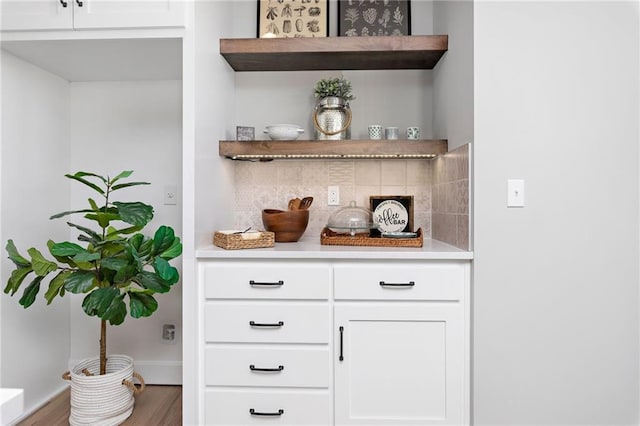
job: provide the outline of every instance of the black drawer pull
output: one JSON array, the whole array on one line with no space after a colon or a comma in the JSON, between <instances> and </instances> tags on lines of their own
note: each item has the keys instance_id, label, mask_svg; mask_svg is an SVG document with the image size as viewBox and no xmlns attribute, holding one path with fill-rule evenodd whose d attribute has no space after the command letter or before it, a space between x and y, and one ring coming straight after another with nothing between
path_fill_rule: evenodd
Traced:
<instances>
[{"instance_id":1,"label":"black drawer pull","mask_svg":"<svg viewBox=\"0 0 640 426\"><path fill-rule=\"evenodd\" d=\"M79 7L83 7L83 2L79 0L76 0L76 2Z\"/></svg>"},{"instance_id":2,"label":"black drawer pull","mask_svg":"<svg viewBox=\"0 0 640 426\"><path fill-rule=\"evenodd\" d=\"M411 281L407 283L388 283L384 281L380 281L379 284L382 287L406 288L414 287L416 282L412 281Z\"/></svg>"},{"instance_id":3,"label":"black drawer pull","mask_svg":"<svg viewBox=\"0 0 640 426\"><path fill-rule=\"evenodd\" d=\"M284 324L284 322L282 321L277 322L279 323L258 323L253 321L249 321L249 325L252 327L282 327Z\"/></svg>"},{"instance_id":4,"label":"black drawer pull","mask_svg":"<svg viewBox=\"0 0 640 426\"><path fill-rule=\"evenodd\" d=\"M344 327L342 326L339 327L340 337L340 348L339 361L343 361L344 360L343 351L343 337Z\"/></svg>"},{"instance_id":5,"label":"black drawer pull","mask_svg":"<svg viewBox=\"0 0 640 426\"><path fill-rule=\"evenodd\" d=\"M281 365L280 365L276 368L259 368L254 366L256 365L250 365L249 367L251 371L262 372L279 372L283 370L285 366Z\"/></svg>"},{"instance_id":6,"label":"black drawer pull","mask_svg":"<svg viewBox=\"0 0 640 426\"><path fill-rule=\"evenodd\" d=\"M66 8L68 5L67 1L61 0L60 1L60 2L62 6L62 7Z\"/></svg>"},{"instance_id":7,"label":"black drawer pull","mask_svg":"<svg viewBox=\"0 0 640 426\"><path fill-rule=\"evenodd\" d=\"M274 287L279 287L284 285L284 281L280 280L276 282L257 282L253 280L250 280L249 283L250 286L255 286Z\"/></svg>"},{"instance_id":8,"label":"black drawer pull","mask_svg":"<svg viewBox=\"0 0 640 426\"><path fill-rule=\"evenodd\" d=\"M284 409L280 409L276 412L261 412L255 411L252 407L249 411L251 415L258 416L282 416L284 412Z\"/></svg>"}]
</instances>

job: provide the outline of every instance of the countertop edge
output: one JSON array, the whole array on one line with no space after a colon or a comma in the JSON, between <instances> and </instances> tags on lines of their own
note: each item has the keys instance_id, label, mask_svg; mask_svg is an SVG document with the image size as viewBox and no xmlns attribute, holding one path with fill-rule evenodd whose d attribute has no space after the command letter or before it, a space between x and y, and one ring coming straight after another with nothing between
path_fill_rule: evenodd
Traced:
<instances>
[{"instance_id":1,"label":"countertop edge","mask_svg":"<svg viewBox=\"0 0 640 426\"><path fill-rule=\"evenodd\" d=\"M358 259L417 260L473 260L473 252L463 250L437 240L425 240L423 248L406 248L335 246L327 246L321 245L315 240L308 240L295 243L277 243L274 247L268 248L227 250L211 245L198 248L195 253L198 260L215 259L337 259L341 260Z\"/></svg>"}]
</instances>

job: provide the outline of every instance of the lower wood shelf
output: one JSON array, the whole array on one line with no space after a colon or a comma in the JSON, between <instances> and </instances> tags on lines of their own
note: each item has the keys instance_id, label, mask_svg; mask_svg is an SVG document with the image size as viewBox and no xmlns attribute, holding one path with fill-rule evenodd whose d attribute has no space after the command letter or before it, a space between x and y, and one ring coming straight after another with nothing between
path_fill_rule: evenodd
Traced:
<instances>
[{"instance_id":1,"label":"lower wood shelf","mask_svg":"<svg viewBox=\"0 0 640 426\"><path fill-rule=\"evenodd\" d=\"M263 160L286 159L430 159L447 152L448 148L447 140L292 140L227 141L219 141L219 155L234 160Z\"/></svg>"}]
</instances>

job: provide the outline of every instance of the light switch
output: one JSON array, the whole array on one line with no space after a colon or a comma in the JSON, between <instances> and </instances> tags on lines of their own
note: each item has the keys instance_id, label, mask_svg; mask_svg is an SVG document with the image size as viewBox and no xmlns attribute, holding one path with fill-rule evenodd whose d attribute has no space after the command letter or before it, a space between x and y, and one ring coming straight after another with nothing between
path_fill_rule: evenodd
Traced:
<instances>
[{"instance_id":1,"label":"light switch","mask_svg":"<svg viewBox=\"0 0 640 426\"><path fill-rule=\"evenodd\" d=\"M525 207L525 191L524 180L520 179L509 179L507 182L507 207Z\"/></svg>"},{"instance_id":2,"label":"light switch","mask_svg":"<svg viewBox=\"0 0 640 426\"><path fill-rule=\"evenodd\" d=\"M164 205L176 205L177 203L178 194L177 193L177 189L176 185L165 185L164 188Z\"/></svg>"}]
</instances>

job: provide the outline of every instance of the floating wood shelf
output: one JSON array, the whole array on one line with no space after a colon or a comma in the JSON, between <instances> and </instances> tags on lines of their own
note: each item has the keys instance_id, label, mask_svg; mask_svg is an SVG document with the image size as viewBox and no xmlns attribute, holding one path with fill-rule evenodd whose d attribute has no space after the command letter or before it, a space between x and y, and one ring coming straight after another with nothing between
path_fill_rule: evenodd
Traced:
<instances>
[{"instance_id":1,"label":"floating wood shelf","mask_svg":"<svg viewBox=\"0 0 640 426\"><path fill-rule=\"evenodd\" d=\"M448 48L448 35L425 35L420 36L354 37L289 38L235 39L220 39L220 52L235 71L293 71L316 70L372 70L395 69L433 69Z\"/></svg>"},{"instance_id":2,"label":"floating wood shelf","mask_svg":"<svg viewBox=\"0 0 640 426\"><path fill-rule=\"evenodd\" d=\"M308 159L430 159L447 152L448 144L446 140L398 140L388 141L382 140L296 140L292 141L276 140L266 140L262 141L219 141L219 155L236 160Z\"/></svg>"}]
</instances>

